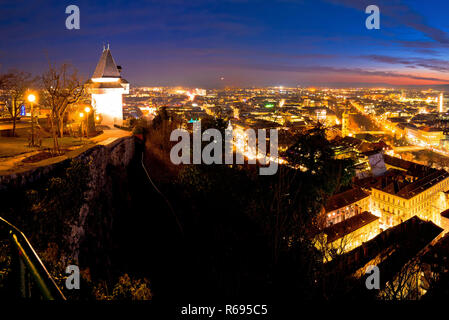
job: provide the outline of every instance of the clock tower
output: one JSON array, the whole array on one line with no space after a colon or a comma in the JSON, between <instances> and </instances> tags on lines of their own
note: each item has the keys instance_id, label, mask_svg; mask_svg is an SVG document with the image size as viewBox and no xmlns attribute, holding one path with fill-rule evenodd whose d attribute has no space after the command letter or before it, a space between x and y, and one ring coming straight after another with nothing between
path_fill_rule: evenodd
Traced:
<instances>
[{"instance_id":1,"label":"clock tower","mask_svg":"<svg viewBox=\"0 0 449 320\"><path fill-rule=\"evenodd\" d=\"M96 113L102 116L102 124L112 127L115 125L122 125L123 121L123 101L122 96L129 93L129 82L121 77L121 67L117 67L111 53L108 44L108 46L103 48L103 51L92 77L87 83L88 91L91 95L92 99L92 105L96 111Z\"/></svg>"}]
</instances>

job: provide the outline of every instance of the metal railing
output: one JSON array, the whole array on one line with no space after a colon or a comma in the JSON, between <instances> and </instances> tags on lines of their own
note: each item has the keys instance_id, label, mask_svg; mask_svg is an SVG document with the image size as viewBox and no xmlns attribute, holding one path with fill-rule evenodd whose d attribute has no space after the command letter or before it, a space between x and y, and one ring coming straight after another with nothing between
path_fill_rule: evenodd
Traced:
<instances>
[{"instance_id":1,"label":"metal railing","mask_svg":"<svg viewBox=\"0 0 449 320\"><path fill-rule=\"evenodd\" d=\"M12 272L15 276L17 281L14 285L16 286L18 298L31 298L32 294L31 285L31 277L34 279L40 292L42 297L47 300L67 300L56 284L53 278L49 273L24 234L16 227L4 219L0 217L0 235L3 237L9 237L12 251Z\"/></svg>"}]
</instances>

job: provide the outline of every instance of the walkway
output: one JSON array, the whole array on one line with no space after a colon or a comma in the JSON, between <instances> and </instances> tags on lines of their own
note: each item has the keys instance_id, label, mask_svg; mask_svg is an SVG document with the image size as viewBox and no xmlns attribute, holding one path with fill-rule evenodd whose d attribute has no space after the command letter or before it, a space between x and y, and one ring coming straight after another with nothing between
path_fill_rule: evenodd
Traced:
<instances>
[{"instance_id":1,"label":"walkway","mask_svg":"<svg viewBox=\"0 0 449 320\"><path fill-rule=\"evenodd\" d=\"M52 164L75 156L96 145L107 145L118 139L133 135L130 131L121 130L121 129L114 128L112 129L106 130L101 134L92 138L83 140L81 145L69 147L70 151L60 156L54 157L33 163L24 163L22 160L33 155L38 154L42 150L30 149L30 152L26 152L13 156L0 158L0 175L4 175L13 173L26 171L36 167ZM0 143L0 149L2 146Z\"/></svg>"}]
</instances>

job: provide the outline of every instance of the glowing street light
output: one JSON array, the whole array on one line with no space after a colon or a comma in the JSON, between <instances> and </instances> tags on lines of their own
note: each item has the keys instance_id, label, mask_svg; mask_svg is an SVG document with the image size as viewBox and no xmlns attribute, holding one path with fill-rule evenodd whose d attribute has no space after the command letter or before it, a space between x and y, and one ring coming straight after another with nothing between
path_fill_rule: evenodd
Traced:
<instances>
[{"instance_id":1,"label":"glowing street light","mask_svg":"<svg viewBox=\"0 0 449 320\"><path fill-rule=\"evenodd\" d=\"M80 123L80 131L81 129L80 137L80 141L82 141L84 133L83 123L84 123L83 119L84 117L84 113L82 112L79 113Z\"/></svg>"}]
</instances>

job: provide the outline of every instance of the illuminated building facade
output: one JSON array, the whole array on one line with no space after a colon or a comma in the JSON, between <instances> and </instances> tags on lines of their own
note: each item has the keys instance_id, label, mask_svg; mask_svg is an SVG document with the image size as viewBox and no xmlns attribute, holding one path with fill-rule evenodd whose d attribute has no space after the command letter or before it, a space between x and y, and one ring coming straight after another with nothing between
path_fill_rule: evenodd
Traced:
<instances>
[{"instance_id":1,"label":"illuminated building facade","mask_svg":"<svg viewBox=\"0 0 449 320\"><path fill-rule=\"evenodd\" d=\"M423 220L431 221L440 227L441 223L441 212L447 209L447 204L445 191L449 190L449 173L443 170L434 169L414 163L385 155L385 163L389 169L385 175L377 178L376 182L372 187L371 197L373 206L372 211L380 214L381 218L380 222L381 227L385 229L394 226L415 216Z\"/></svg>"},{"instance_id":2,"label":"illuminated building facade","mask_svg":"<svg viewBox=\"0 0 449 320\"><path fill-rule=\"evenodd\" d=\"M345 108L342 115L342 137L345 137L349 135L349 110L346 106Z\"/></svg>"},{"instance_id":3,"label":"illuminated building facade","mask_svg":"<svg viewBox=\"0 0 449 320\"><path fill-rule=\"evenodd\" d=\"M102 118L102 124L112 126L115 124L119 125L123 125L123 107L122 94L129 94L129 84L126 80L122 78L120 72L121 68L117 66L108 47L103 49L103 51L92 77L87 84L88 91L92 97L92 105L96 111L97 114L101 114Z\"/></svg>"},{"instance_id":4,"label":"illuminated building facade","mask_svg":"<svg viewBox=\"0 0 449 320\"><path fill-rule=\"evenodd\" d=\"M406 136L408 141L420 145L438 146L441 144L441 140L445 139L444 131L442 129L435 127L424 126L419 128L412 124L404 124L404 132Z\"/></svg>"},{"instance_id":5,"label":"illuminated building facade","mask_svg":"<svg viewBox=\"0 0 449 320\"><path fill-rule=\"evenodd\" d=\"M325 246L329 249L335 250L337 254L341 254L350 251L355 248L372 239L379 234L380 230L379 225L379 219L380 218L366 211L340 222L325 229L324 230L320 237L324 236L324 239L320 240L315 240L315 245L317 248L322 250L321 246ZM332 258L328 256L323 258L328 261Z\"/></svg>"},{"instance_id":6,"label":"illuminated building facade","mask_svg":"<svg viewBox=\"0 0 449 320\"><path fill-rule=\"evenodd\" d=\"M362 179L356 185L360 188L354 188L331 197L325 207L325 227L314 245L318 248L324 245L341 253L349 251L359 246L378 235L381 231L398 225L414 217L426 221L430 221L443 228L446 232L449 231L449 213L447 201L447 191L449 187L449 173L443 170L438 170L400 159L384 155L386 166L388 170L384 175L376 177L374 176Z\"/></svg>"},{"instance_id":7,"label":"illuminated building facade","mask_svg":"<svg viewBox=\"0 0 449 320\"><path fill-rule=\"evenodd\" d=\"M317 122L322 123L324 123L326 120L326 109L320 109L316 110L316 116Z\"/></svg>"},{"instance_id":8,"label":"illuminated building facade","mask_svg":"<svg viewBox=\"0 0 449 320\"><path fill-rule=\"evenodd\" d=\"M358 188L354 188L338 194L333 196L328 200L325 208L326 216L326 222L327 226L337 224L343 221L361 213L369 210L370 204L370 194Z\"/></svg>"}]
</instances>

